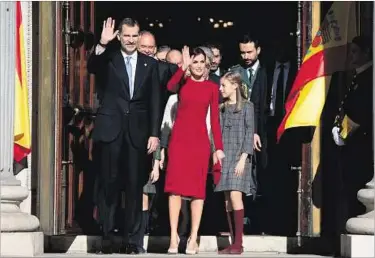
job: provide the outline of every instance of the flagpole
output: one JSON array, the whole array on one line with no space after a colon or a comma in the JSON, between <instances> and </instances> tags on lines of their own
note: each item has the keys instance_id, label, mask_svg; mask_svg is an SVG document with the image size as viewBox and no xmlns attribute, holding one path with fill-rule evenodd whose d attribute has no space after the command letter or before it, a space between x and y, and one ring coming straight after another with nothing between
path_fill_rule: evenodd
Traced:
<instances>
[{"instance_id":1,"label":"flagpole","mask_svg":"<svg viewBox=\"0 0 375 258\"><path fill-rule=\"evenodd\" d=\"M315 130L312 141L310 147L310 155L311 162L310 160L311 168L310 166L311 176L311 180L321 180L321 177L316 177L319 167L320 163L321 145L321 123L319 123ZM312 217L311 226L311 232L312 236L319 236L321 232L321 209L313 204L317 202L320 203L321 193L314 196L314 202L312 202L311 211L311 219ZM311 35L313 39L317 33L320 27L321 23L321 5L320 1L313 1L312 4Z\"/></svg>"},{"instance_id":2,"label":"flagpole","mask_svg":"<svg viewBox=\"0 0 375 258\"><path fill-rule=\"evenodd\" d=\"M297 233L296 231L297 243L299 248L302 244L301 222L302 215L301 217L302 205L302 175L301 166L296 167L292 165L291 170L291 171L296 172L298 175L297 200L298 204L297 211ZM298 1L298 8L297 6L298 11L297 32L296 34L297 38L296 37L297 43L297 63L298 69L300 68L302 61L302 39L301 34L303 26L302 20L302 16L303 6L301 1ZM301 151L302 153L302 148Z\"/></svg>"}]
</instances>

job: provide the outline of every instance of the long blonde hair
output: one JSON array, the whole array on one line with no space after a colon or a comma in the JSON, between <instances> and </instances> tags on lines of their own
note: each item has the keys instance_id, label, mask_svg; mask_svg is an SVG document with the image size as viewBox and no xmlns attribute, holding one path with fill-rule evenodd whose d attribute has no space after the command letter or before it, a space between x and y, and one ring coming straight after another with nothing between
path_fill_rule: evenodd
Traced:
<instances>
[{"instance_id":1,"label":"long blonde hair","mask_svg":"<svg viewBox=\"0 0 375 258\"><path fill-rule=\"evenodd\" d=\"M241 74L237 72L227 72L223 77L222 75L222 80L227 80L231 83L233 84L237 84L236 93L236 105L234 113L235 112L240 112L242 109L244 103L248 101L247 98L247 89L246 85L242 81ZM229 99L226 99L220 106L220 110L224 110L225 108L228 104Z\"/></svg>"}]
</instances>

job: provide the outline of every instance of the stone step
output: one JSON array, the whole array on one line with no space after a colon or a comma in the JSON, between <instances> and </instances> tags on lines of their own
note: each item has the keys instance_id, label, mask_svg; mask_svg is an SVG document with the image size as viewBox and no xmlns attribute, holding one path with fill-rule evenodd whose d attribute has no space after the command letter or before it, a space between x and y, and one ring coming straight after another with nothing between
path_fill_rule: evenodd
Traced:
<instances>
[{"instance_id":1,"label":"stone step","mask_svg":"<svg viewBox=\"0 0 375 258\"><path fill-rule=\"evenodd\" d=\"M341 235L341 253L342 257L351 257L355 258L366 257L374 257L375 253L374 244L374 239L375 241L374 235L353 235L347 234L349 235Z\"/></svg>"},{"instance_id":2,"label":"stone step","mask_svg":"<svg viewBox=\"0 0 375 258\"><path fill-rule=\"evenodd\" d=\"M244 252L261 253L267 252L276 253L282 253L325 254L330 253L327 247L328 241L323 241L316 238L302 238L302 247L298 247L296 237L266 236L244 236L243 240ZM55 236L45 236L45 253L81 253L92 253L96 251L100 245L101 237L97 236L93 236L79 235L75 236L71 235L59 235ZM199 251L202 253L213 253L229 245L229 237L205 236L201 236L199 240ZM144 248L150 253L166 253L169 245L169 237L163 236L145 236L144 242L145 244ZM182 252L186 244L186 240L182 239L180 245ZM121 246L121 238L117 238L114 245Z\"/></svg>"},{"instance_id":3,"label":"stone step","mask_svg":"<svg viewBox=\"0 0 375 258\"><path fill-rule=\"evenodd\" d=\"M328 256L310 255L305 254L301 255L285 254L281 254L269 252L265 253L251 252L246 252L241 255L232 255L229 257L254 257L259 258L264 257L264 258L268 257L273 258L282 257L282 258L286 257L297 258L309 258L326 257ZM66 254L48 253L37 257L52 257L56 258L61 257L61 258L76 257L99 257L95 254L84 254L80 253ZM186 257L186 255L184 254L173 255L148 253L141 256L152 257L157 257L161 258ZM193 257L223 257L223 255L219 255L215 252L208 252L204 253L199 253ZM112 254L110 255L100 255L100 258L109 257L124 257L124 255L116 254ZM138 255L126 255L126 257L141 257Z\"/></svg>"}]
</instances>

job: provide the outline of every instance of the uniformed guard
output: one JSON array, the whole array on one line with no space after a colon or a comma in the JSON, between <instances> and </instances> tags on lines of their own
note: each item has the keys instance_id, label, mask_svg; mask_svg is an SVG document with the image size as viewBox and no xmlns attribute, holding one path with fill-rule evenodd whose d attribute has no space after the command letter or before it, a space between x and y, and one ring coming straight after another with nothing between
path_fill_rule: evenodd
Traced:
<instances>
[{"instance_id":1,"label":"uniformed guard","mask_svg":"<svg viewBox=\"0 0 375 258\"><path fill-rule=\"evenodd\" d=\"M340 161L342 169L341 173L343 185L343 196L345 204L344 217L343 222L352 217L355 217L365 212L365 208L357 199L357 192L368 182L372 179L374 171L373 146L373 74L372 51L372 45L371 40L359 35L352 40L350 51L351 64L356 68L352 72L352 80L341 102L332 131L333 138L336 144L341 147L341 156Z\"/></svg>"}]
</instances>

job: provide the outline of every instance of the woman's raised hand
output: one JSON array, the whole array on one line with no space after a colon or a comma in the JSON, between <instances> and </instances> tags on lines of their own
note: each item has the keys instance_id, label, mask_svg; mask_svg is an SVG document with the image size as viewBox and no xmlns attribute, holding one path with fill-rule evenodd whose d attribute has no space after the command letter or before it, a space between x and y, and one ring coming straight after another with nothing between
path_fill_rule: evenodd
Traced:
<instances>
[{"instance_id":1,"label":"woman's raised hand","mask_svg":"<svg viewBox=\"0 0 375 258\"><path fill-rule=\"evenodd\" d=\"M183 63L182 68L185 72L188 69L192 61L191 60L189 48L188 46L184 46L182 50Z\"/></svg>"}]
</instances>

